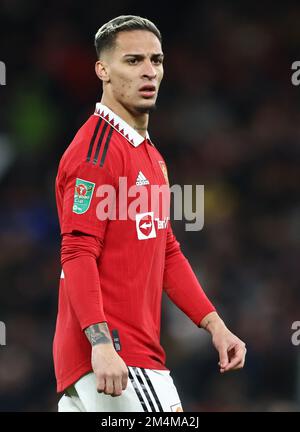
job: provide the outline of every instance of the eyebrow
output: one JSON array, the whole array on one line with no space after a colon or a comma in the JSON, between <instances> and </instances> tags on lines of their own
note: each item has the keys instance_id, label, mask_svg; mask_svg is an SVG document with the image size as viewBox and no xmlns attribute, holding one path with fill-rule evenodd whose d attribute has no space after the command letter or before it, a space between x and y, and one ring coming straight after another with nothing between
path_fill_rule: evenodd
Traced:
<instances>
[{"instance_id":1,"label":"eyebrow","mask_svg":"<svg viewBox=\"0 0 300 432\"><path fill-rule=\"evenodd\" d=\"M123 56L124 58L129 57L134 57L138 59L142 59L146 57L145 56L144 54L137 54L131 53L133 54L126 54ZM151 54L151 58L156 57L164 57L164 54L162 53L153 53L155 54Z\"/></svg>"}]
</instances>

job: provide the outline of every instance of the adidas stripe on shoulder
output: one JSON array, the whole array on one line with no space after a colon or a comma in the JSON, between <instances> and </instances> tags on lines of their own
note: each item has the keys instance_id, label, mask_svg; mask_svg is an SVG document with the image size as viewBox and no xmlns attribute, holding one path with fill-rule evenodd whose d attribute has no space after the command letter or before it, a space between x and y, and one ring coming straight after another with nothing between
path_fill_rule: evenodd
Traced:
<instances>
[{"instance_id":1,"label":"adidas stripe on shoulder","mask_svg":"<svg viewBox=\"0 0 300 432\"><path fill-rule=\"evenodd\" d=\"M106 158L109 145L113 132L113 127L108 123L100 117L98 120L93 133L90 143L87 155L86 162L92 162L95 166L98 162L100 167L103 167ZM102 149L102 151L100 162L99 162L99 156Z\"/></svg>"}]
</instances>

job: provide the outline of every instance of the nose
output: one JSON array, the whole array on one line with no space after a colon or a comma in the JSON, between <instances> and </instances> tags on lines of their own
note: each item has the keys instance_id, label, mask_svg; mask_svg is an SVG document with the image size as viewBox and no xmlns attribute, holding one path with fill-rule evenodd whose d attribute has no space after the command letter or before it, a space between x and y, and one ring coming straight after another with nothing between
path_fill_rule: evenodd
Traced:
<instances>
[{"instance_id":1,"label":"nose","mask_svg":"<svg viewBox=\"0 0 300 432\"><path fill-rule=\"evenodd\" d=\"M142 75L143 78L147 78L152 80L156 78L157 74L157 72L150 59L146 59L143 64Z\"/></svg>"}]
</instances>

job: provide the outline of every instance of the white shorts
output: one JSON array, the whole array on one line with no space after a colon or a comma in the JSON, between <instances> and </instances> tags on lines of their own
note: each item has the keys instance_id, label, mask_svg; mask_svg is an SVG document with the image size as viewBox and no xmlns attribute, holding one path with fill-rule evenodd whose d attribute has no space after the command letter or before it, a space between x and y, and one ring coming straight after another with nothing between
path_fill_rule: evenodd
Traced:
<instances>
[{"instance_id":1,"label":"white shorts","mask_svg":"<svg viewBox=\"0 0 300 432\"><path fill-rule=\"evenodd\" d=\"M58 412L171 412L182 411L181 403L175 386L168 370L154 370L135 367L128 367L129 377L127 387L123 392L121 396L114 397L97 392L95 374L91 372L83 376L74 384L67 389L59 401L58 408Z\"/></svg>"}]
</instances>

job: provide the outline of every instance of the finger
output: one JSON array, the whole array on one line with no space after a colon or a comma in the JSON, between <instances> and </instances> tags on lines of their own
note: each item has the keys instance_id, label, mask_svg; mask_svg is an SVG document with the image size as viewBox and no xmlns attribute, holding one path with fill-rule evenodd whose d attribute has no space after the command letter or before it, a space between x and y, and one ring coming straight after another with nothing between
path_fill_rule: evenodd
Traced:
<instances>
[{"instance_id":1,"label":"finger","mask_svg":"<svg viewBox=\"0 0 300 432\"><path fill-rule=\"evenodd\" d=\"M232 370L237 370L243 368L245 363L245 357L243 357L239 363L234 366L230 365L230 364L225 368L221 368L220 371L222 373Z\"/></svg>"},{"instance_id":2,"label":"finger","mask_svg":"<svg viewBox=\"0 0 300 432\"><path fill-rule=\"evenodd\" d=\"M236 366L243 360L239 357L234 357L236 358L232 359L224 369L226 371L232 370L236 368Z\"/></svg>"},{"instance_id":3,"label":"finger","mask_svg":"<svg viewBox=\"0 0 300 432\"><path fill-rule=\"evenodd\" d=\"M223 346L218 349L219 354L219 365L221 368L222 369L226 367L228 363L228 355L227 350L225 346Z\"/></svg>"},{"instance_id":4,"label":"finger","mask_svg":"<svg viewBox=\"0 0 300 432\"><path fill-rule=\"evenodd\" d=\"M244 358L244 351L243 347L240 347L234 354L225 368L224 368L226 371L234 369L241 363L243 362Z\"/></svg>"},{"instance_id":5,"label":"finger","mask_svg":"<svg viewBox=\"0 0 300 432\"><path fill-rule=\"evenodd\" d=\"M244 367L245 361L245 357L244 355L240 363L239 363L233 368L235 369L239 369Z\"/></svg>"},{"instance_id":6,"label":"finger","mask_svg":"<svg viewBox=\"0 0 300 432\"><path fill-rule=\"evenodd\" d=\"M244 367L244 361L242 360L241 362L236 365L236 366L232 368L232 370L236 370L241 369Z\"/></svg>"},{"instance_id":7,"label":"finger","mask_svg":"<svg viewBox=\"0 0 300 432\"><path fill-rule=\"evenodd\" d=\"M225 370L224 371L224 372L236 370L243 368L244 364L244 360L241 361L236 365Z\"/></svg>"},{"instance_id":8,"label":"finger","mask_svg":"<svg viewBox=\"0 0 300 432\"><path fill-rule=\"evenodd\" d=\"M105 381L104 377L97 377L97 392L99 393L103 393L105 388Z\"/></svg>"},{"instance_id":9,"label":"finger","mask_svg":"<svg viewBox=\"0 0 300 432\"><path fill-rule=\"evenodd\" d=\"M114 389L113 378L111 377L106 377L105 383L105 387L104 392L106 395L110 395L113 394Z\"/></svg>"},{"instance_id":10,"label":"finger","mask_svg":"<svg viewBox=\"0 0 300 432\"><path fill-rule=\"evenodd\" d=\"M122 390L125 390L127 386L128 382L128 371L126 371L122 376L122 380L121 382L122 386Z\"/></svg>"},{"instance_id":11,"label":"finger","mask_svg":"<svg viewBox=\"0 0 300 432\"><path fill-rule=\"evenodd\" d=\"M121 377L118 377L114 379L114 391L112 396L116 397L121 395L122 393L122 384Z\"/></svg>"}]
</instances>

